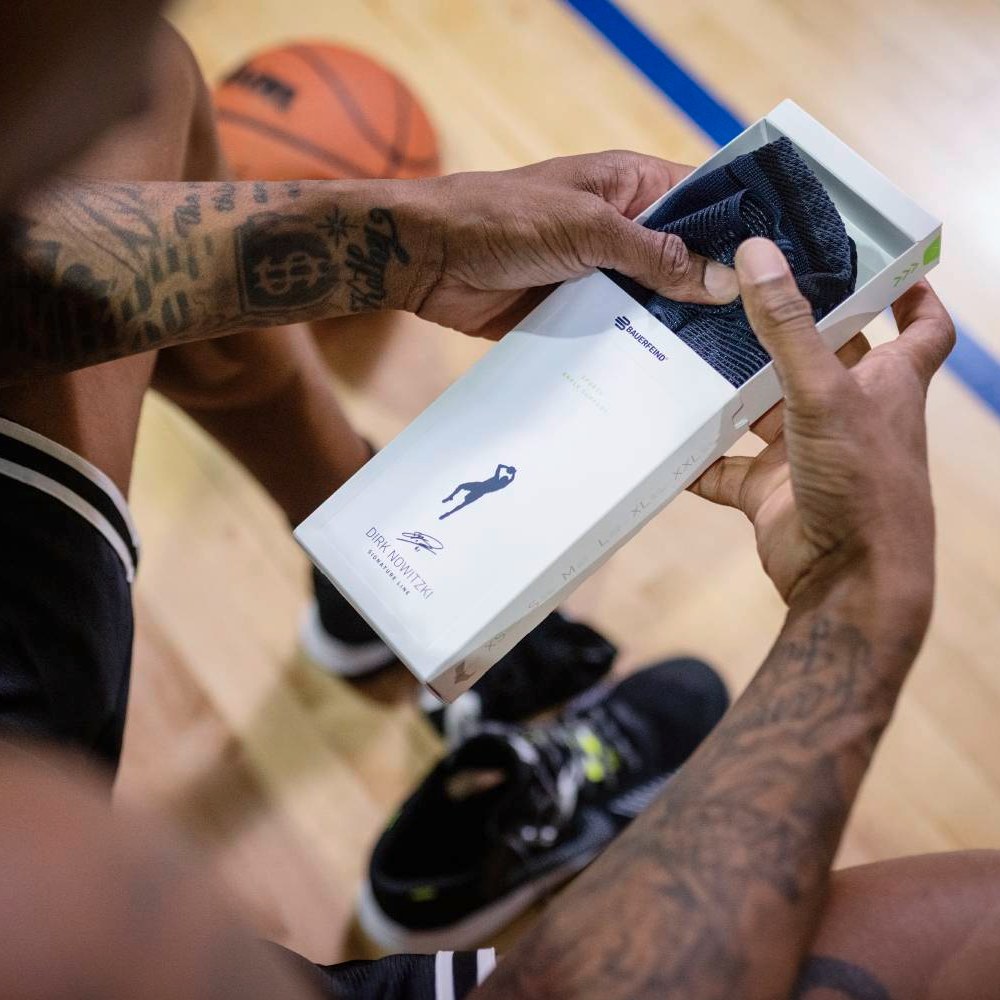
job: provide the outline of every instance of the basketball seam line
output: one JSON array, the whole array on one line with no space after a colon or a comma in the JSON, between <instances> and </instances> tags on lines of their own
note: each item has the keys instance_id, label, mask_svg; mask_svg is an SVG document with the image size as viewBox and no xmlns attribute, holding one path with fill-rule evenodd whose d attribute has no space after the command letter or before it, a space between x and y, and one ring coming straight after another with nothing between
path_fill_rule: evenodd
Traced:
<instances>
[{"instance_id":1,"label":"basketball seam line","mask_svg":"<svg viewBox=\"0 0 1000 1000\"><path fill-rule=\"evenodd\" d=\"M425 168L434 165L436 157L425 157L421 158L404 156L373 129L363 110L356 102L347 87L332 68L314 57L313 53L303 46L290 46L289 51L296 56L317 75L320 80L340 101L344 109L362 134L379 153L393 157L399 165L415 169ZM398 79L387 71L388 74L398 86Z\"/></svg>"},{"instance_id":2,"label":"basketball seam line","mask_svg":"<svg viewBox=\"0 0 1000 1000\"><path fill-rule=\"evenodd\" d=\"M367 179L371 177L371 172L335 153L274 125L264 122L245 114L220 107L217 111L218 120L239 124L273 138L279 139L339 170L347 172L353 179Z\"/></svg>"}]
</instances>

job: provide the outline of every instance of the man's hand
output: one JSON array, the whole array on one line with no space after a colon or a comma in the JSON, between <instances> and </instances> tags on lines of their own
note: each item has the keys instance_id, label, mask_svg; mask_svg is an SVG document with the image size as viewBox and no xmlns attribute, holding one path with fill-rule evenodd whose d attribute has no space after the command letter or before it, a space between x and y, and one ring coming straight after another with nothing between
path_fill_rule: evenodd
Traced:
<instances>
[{"instance_id":1,"label":"man's hand","mask_svg":"<svg viewBox=\"0 0 1000 1000\"><path fill-rule=\"evenodd\" d=\"M894 305L900 338L869 352L860 335L841 354L846 362L857 361L850 370L824 345L814 327L810 307L798 290L781 251L769 241L754 238L743 245L736 256L736 269L746 312L759 339L771 354L785 393L785 402L766 414L753 429L768 445L757 457L725 457L710 467L691 489L701 497L742 510L753 523L763 566L789 604L810 583L849 562L868 565L876 561L917 598L925 597L933 579L933 514L927 468L924 406L928 383L954 345L954 326L931 288L922 281Z\"/></svg>"},{"instance_id":2,"label":"man's hand","mask_svg":"<svg viewBox=\"0 0 1000 1000\"><path fill-rule=\"evenodd\" d=\"M625 151L553 159L507 172L458 174L427 183L426 211L439 252L431 251L429 281L415 288L417 299L408 306L424 318L475 335L499 337L544 297L554 284L601 266L618 270L651 289L676 300L710 303L732 302L738 291L733 270L689 252L678 237L649 230L631 220L690 172L691 168Z\"/></svg>"}]
</instances>

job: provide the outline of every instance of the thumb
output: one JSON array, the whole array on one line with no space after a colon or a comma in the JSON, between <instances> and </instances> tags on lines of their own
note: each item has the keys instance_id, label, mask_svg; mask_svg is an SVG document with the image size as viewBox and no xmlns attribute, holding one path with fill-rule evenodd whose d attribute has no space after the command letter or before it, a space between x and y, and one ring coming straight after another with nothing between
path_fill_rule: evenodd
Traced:
<instances>
[{"instance_id":1,"label":"thumb","mask_svg":"<svg viewBox=\"0 0 1000 1000\"><path fill-rule=\"evenodd\" d=\"M690 251L678 236L649 229L614 211L606 238L601 241L601 257L596 266L614 269L632 278L644 287L673 300L711 304L725 304L735 299L739 291L736 275L732 269Z\"/></svg>"},{"instance_id":2,"label":"thumb","mask_svg":"<svg viewBox=\"0 0 1000 1000\"><path fill-rule=\"evenodd\" d=\"M743 242L737 252L735 262L744 308L754 332L773 360L786 398L793 404L824 398L833 385L843 377L844 369L833 352L823 341L816 330L811 306L800 292L786 260L780 249L770 240L754 238Z\"/></svg>"}]
</instances>

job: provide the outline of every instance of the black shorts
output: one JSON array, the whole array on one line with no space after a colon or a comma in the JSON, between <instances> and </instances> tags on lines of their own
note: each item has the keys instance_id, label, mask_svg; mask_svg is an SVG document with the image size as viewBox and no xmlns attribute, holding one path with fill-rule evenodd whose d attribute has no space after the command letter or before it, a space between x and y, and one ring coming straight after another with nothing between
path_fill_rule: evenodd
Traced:
<instances>
[{"instance_id":1,"label":"black shorts","mask_svg":"<svg viewBox=\"0 0 1000 1000\"><path fill-rule=\"evenodd\" d=\"M0 418L0 626L0 731L30 734L75 747L114 768L120 755L129 683L133 633L131 586L138 558L137 538L125 499L104 473L71 451L19 425Z\"/></svg>"},{"instance_id":2,"label":"black shorts","mask_svg":"<svg viewBox=\"0 0 1000 1000\"><path fill-rule=\"evenodd\" d=\"M120 757L129 685L133 638L132 585L138 562L138 539L125 498L105 474L75 453L24 427L0 417L0 733L30 735L80 750L114 770ZM316 966L288 952L289 957L311 975L323 995L354 1000L460 1000L494 968L492 948L473 953L395 956L375 962L351 962L329 967Z\"/></svg>"},{"instance_id":3,"label":"black shorts","mask_svg":"<svg viewBox=\"0 0 1000 1000\"><path fill-rule=\"evenodd\" d=\"M293 953L287 953L314 982L321 996L346 1000L462 1000L493 971L497 960L494 950L490 948L472 952L439 952L435 955L395 955L375 961L359 961L330 966L314 966Z\"/></svg>"}]
</instances>

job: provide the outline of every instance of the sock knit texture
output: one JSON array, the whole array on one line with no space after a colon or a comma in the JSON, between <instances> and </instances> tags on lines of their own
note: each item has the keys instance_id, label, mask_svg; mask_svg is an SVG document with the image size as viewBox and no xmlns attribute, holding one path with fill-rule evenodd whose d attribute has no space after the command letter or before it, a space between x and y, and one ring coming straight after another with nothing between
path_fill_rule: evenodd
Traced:
<instances>
[{"instance_id":1,"label":"sock knit texture","mask_svg":"<svg viewBox=\"0 0 1000 1000\"><path fill-rule=\"evenodd\" d=\"M857 275L857 257L855 243L848 237L842 218L819 180L784 136L681 187L660 206L645 223L646 227L680 236L689 250L732 267L738 246L749 237L762 236L773 240L785 254L799 287L812 306L817 322L854 291ZM642 287L633 280L615 272L605 273L737 388L771 360L751 330L740 300L720 306L674 302Z\"/></svg>"}]
</instances>

